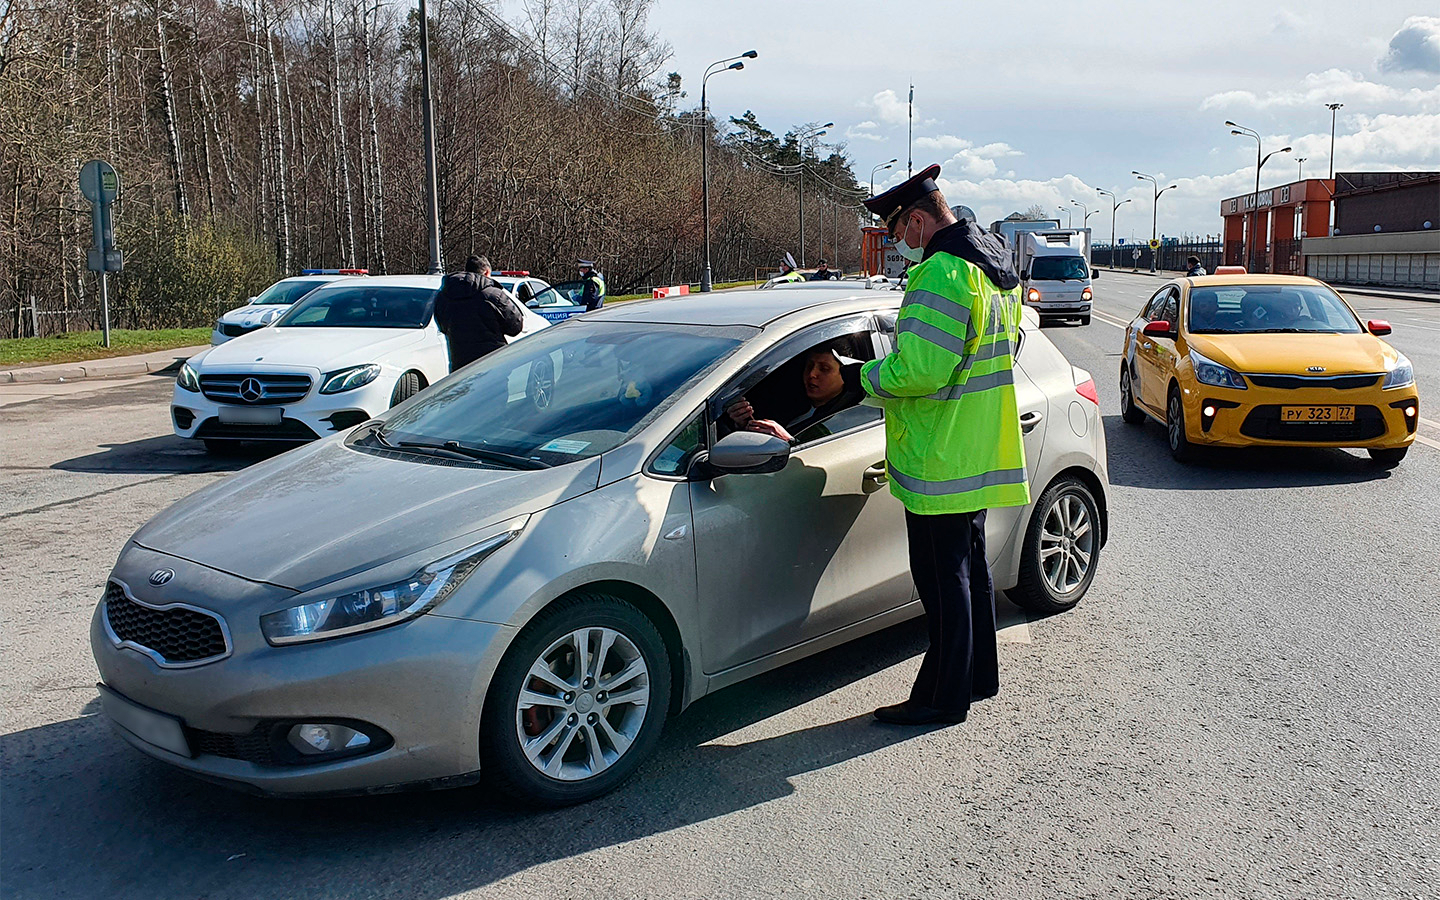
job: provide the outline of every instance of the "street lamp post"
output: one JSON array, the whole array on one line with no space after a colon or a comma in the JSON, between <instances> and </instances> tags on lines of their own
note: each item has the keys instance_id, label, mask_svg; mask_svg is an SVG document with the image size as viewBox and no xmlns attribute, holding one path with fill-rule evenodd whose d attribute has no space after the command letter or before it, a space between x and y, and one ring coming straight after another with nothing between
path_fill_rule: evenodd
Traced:
<instances>
[{"instance_id":1,"label":"street lamp post","mask_svg":"<svg viewBox=\"0 0 1440 900\"><path fill-rule=\"evenodd\" d=\"M743 58L756 58L757 52L752 50L738 56L718 61L708 66L702 78L702 211L704 242L704 268L700 288L701 292L711 292L713 287L711 261L710 236L710 221L708 189L708 161L709 125L706 83L710 76L720 71L739 70L744 68Z\"/></svg>"},{"instance_id":2,"label":"street lamp post","mask_svg":"<svg viewBox=\"0 0 1440 900\"><path fill-rule=\"evenodd\" d=\"M425 160L425 185L427 208L427 226L429 234L429 275L443 274L443 266L438 205L435 140L434 136L428 38L428 22L426 0L419 0L419 31L422 86L422 136Z\"/></svg>"},{"instance_id":3,"label":"street lamp post","mask_svg":"<svg viewBox=\"0 0 1440 900\"><path fill-rule=\"evenodd\" d=\"M800 161L799 166L799 184L800 264L802 268L806 265L804 204L803 199L804 191L805 141L824 135L835 124L831 122L797 135Z\"/></svg>"},{"instance_id":4,"label":"street lamp post","mask_svg":"<svg viewBox=\"0 0 1440 900\"><path fill-rule=\"evenodd\" d=\"M1116 242L1116 212L1121 204L1132 202L1129 198L1122 201L1118 201L1116 195L1112 192L1101 189L1097 189L1097 193L1107 196L1112 204L1112 239L1110 243L1110 268L1114 270L1114 265Z\"/></svg>"},{"instance_id":5,"label":"street lamp post","mask_svg":"<svg viewBox=\"0 0 1440 900\"><path fill-rule=\"evenodd\" d=\"M1329 178L1333 180L1334 176L1334 153L1336 118L1336 113L1338 109L1343 107L1344 103L1329 103L1325 105L1332 113L1332 122L1329 161Z\"/></svg>"},{"instance_id":6,"label":"street lamp post","mask_svg":"<svg viewBox=\"0 0 1440 900\"><path fill-rule=\"evenodd\" d=\"M1297 160L1298 167L1297 176L1297 181L1303 181L1303 164L1309 158L1305 157L1298 157Z\"/></svg>"},{"instance_id":7,"label":"street lamp post","mask_svg":"<svg viewBox=\"0 0 1440 900\"><path fill-rule=\"evenodd\" d=\"M1088 207L1084 204L1072 198L1071 204L1080 207L1085 214L1084 218L1088 221Z\"/></svg>"},{"instance_id":8,"label":"street lamp post","mask_svg":"<svg viewBox=\"0 0 1440 900\"><path fill-rule=\"evenodd\" d=\"M1255 190L1253 197L1254 207L1250 212L1251 218L1251 227L1247 236L1247 268L1253 267L1255 250L1257 245L1254 233L1257 229L1258 223L1259 197L1261 178L1261 169L1270 158L1278 153L1288 153L1293 149L1289 146L1262 156L1262 139L1258 132L1230 121L1224 123L1232 128L1232 135L1251 137L1257 141L1257 160Z\"/></svg>"},{"instance_id":9,"label":"street lamp post","mask_svg":"<svg viewBox=\"0 0 1440 900\"><path fill-rule=\"evenodd\" d=\"M1138 180L1150 180L1154 191L1152 211L1152 230L1151 245L1155 244L1158 238L1158 200L1160 195L1169 190L1178 187L1174 184L1162 189L1158 189L1158 182L1154 176L1132 170L1132 174L1136 175ZM1150 271L1155 272L1157 267L1158 248L1151 246L1151 262Z\"/></svg>"},{"instance_id":10,"label":"street lamp post","mask_svg":"<svg viewBox=\"0 0 1440 900\"><path fill-rule=\"evenodd\" d=\"M891 168L898 162L898 158L892 158L890 161L876 166L872 169L870 176L870 197L875 196L874 184L875 176L878 171L887 170Z\"/></svg>"},{"instance_id":11,"label":"street lamp post","mask_svg":"<svg viewBox=\"0 0 1440 900\"><path fill-rule=\"evenodd\" d=\"M1073 219L1071 211L1067 208L1062 206L1057 208L1057 213L1064 213L1066 217L1066 227L1068 228L1073 225Z\"/></svg>"}]
</instances>

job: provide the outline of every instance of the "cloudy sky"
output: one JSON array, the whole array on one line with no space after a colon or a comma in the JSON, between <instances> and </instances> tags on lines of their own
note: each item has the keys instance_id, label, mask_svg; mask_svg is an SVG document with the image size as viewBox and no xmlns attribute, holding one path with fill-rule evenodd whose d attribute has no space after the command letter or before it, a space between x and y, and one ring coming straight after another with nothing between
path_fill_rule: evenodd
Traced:
<instances>
[{"instance_id":1,"label":"cloudy sky","mask_svg":"<svg viewBox=\"0 0 1440 900\"><path fill-rule=\"evenodd\" d=\"M711 110L718 119L751 109L777 133L798 123L834 121L863 182L874 165L899 156L893 184L905 175L907 84L915 82L914 165L943 164L942 186L950 202L971 205L984 223L1037 202L1049 209L1076 199L1098 209L1097 186L1134 200L1118 212L1119 236L1149 238L1152 189L1129 173L1137 169L1179 186L1160 199L1158 220L1162 234L1219 232L1219 200L1254 189L1255 144L1222 124L1228 118L1262 133L1266 151L1293 144L1293 154L1275 156L1264 168L1264 185L1293 181L1302 155L1306 176L1324 176L1329 165L1330 115L1324 104L1340 101L1335 152L1337 170L1440 169L1440 17L1434 4L1385 0L1260 3L1253 0L1215 0L1202 4L1125 0L1014 3L925 0L894 2L738 0L661 0L651 22L675 48L672 64L697 100L700 74L708 62L755 48L760 54L744 71L723 73L710 79ZM1109 207L1089 224L1108 238Z\"/></svg>"}]
</instances>

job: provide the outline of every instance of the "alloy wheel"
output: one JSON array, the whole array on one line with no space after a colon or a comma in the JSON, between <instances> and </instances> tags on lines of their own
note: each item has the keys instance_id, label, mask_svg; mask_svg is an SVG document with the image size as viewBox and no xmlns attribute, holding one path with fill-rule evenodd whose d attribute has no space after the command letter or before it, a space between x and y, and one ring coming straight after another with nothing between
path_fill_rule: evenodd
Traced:
<instances>
[{"instance_id":1,"label":"alloy wheel","mask_svg":"<svg viewBox=\"0 0 1440 900\"><path fill-rule=\"evenodd\" d=\"M627 635L609 627L589 627L570 632L557 639L535 660L520 691L515 710L516 734L525 757L538 772L557 780L578 781L594 777L614 765L632 746L641 730L651 698L650 675L641 651Z\"/></svg>"},{"instance_id":2,"label":"alloy wheel","mask_svg":"<svg viewBox=\"0 0 1440 900\"><path fill-rule=\"evenodd\" d=\"M548 359L542 359L532 363L528 377L527 393L535 408L540 410L547 409L553 400L554 380L553 368Z\"/></svg>"},{"instance_id":3,"label":"alloy wheel","mask_svg":"<svg viewBox=\"0 0 1440 900\"><path fill-rule=\"evenodd\" d=\"M1169 402L1167 413L1167 434L1171 451L1176 451L1180 448L1184 438L1183 412L1179 395L1172 392Z\"/></svg>"},{"instance_id":4,"label":"alloy wheel","mask_svg":"<svg viewBox=\"0 0 1440 900\"><path fill-rule=\"evenodd\" d=\"M1094 557L1095 543L1095 531L1089 510L1081 498L1072 493L1061 493L1047 510L1041 531L1040 550L1041 573L1052 590L1061 596L1074 591L1084 583Z\"/></svg>"}]
</instances>

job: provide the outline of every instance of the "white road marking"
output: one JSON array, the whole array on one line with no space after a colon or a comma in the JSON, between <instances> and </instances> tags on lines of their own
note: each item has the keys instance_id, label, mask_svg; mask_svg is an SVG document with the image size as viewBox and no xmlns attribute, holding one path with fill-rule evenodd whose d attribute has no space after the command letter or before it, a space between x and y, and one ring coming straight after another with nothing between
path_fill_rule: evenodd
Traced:
<instances>
[{"instance_id":1,"label":"white road marking","mask_svg":"<svg viewBox=\"0 0 1440 900\"><path fill-rule=\"evenodd\" d=\"M1415 441L1435 449L1440 450L1440 441L1436 441L1422 435L1416 434Z\"/></svg>"},{"instance_id":2,"label":"white road marking","mask_svg":"<svg viewBox=\"0 0 1440 900\"><path fill-rule=\"evenodd\" d=\"M1420 423L1435 429L1440 430L1440 422L1423 417L1419 417L1419 421Z\"/></svg>"},{"instance_id":3,"label":"white road marking","mask_svg":"<svg viewBox=\"0 0 1440 900\"><path fill-rule=\"evenodd\" d=\"M1123 329L1127 328L1129 323L1104 313L1100 312L1092 307L1092 316L1099 319L1104 322Z\"/></svg>"},{"instance_id":4,"label":"white road marking","mask_svg":"<svg viewBox=\"0 0 1440 900\"><path fill-rule=\"evenodd\" d=\"M1027 618L1023 612L1007 602L997 603L996 639L998 643L1031 644L1032 640Z\"/></svg>"}]
</instances>

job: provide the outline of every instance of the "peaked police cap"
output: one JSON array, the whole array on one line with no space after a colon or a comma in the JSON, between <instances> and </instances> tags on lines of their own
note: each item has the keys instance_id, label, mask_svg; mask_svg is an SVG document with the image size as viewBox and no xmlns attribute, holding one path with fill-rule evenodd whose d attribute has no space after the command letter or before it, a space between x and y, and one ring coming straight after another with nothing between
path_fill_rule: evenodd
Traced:
<instances>
[{"instance_id":1,"label":"peaked police cap","mask_svg":"<svg viewBox=\"0 0 1440 900\"><path fill-rule=\"evenodd\" d=\"M931 165L901 184L865 201L866 208L880 217L888 227L892 224L892 220L908 207L932 192L939 190L935 180L941 171L940 165Z\"/></svg>"}]
</instances>

